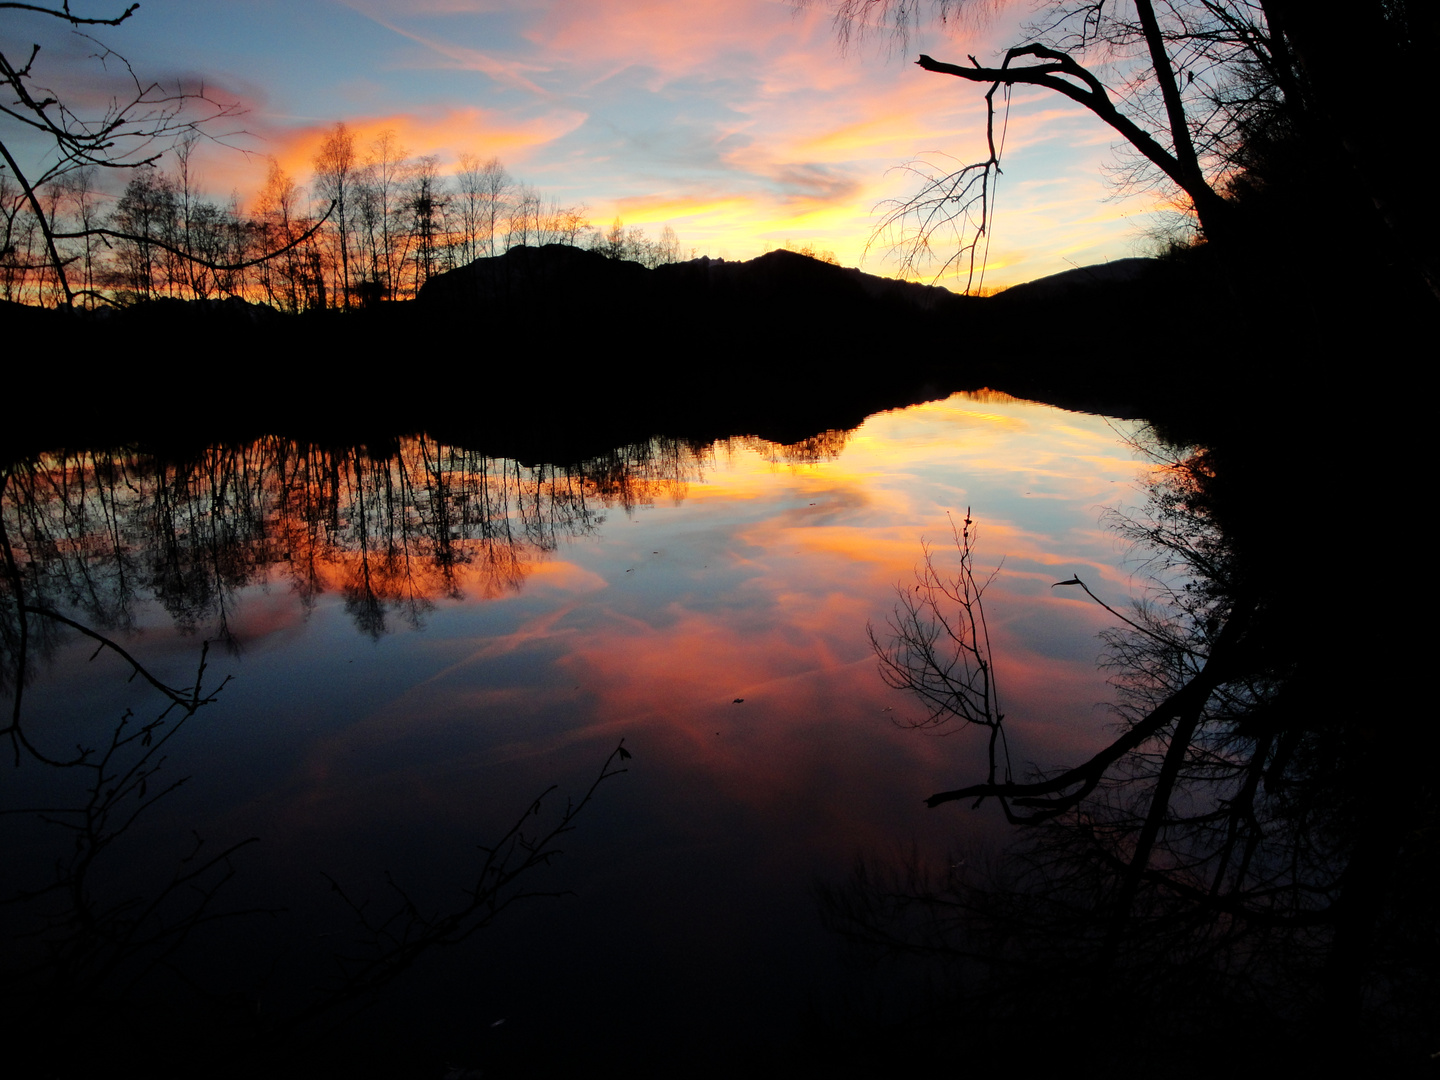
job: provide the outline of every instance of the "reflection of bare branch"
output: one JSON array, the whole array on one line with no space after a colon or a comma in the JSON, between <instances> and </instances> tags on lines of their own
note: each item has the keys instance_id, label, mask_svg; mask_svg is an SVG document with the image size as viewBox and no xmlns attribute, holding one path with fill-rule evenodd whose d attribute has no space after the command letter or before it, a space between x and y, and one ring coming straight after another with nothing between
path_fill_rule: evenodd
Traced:
<instances>
[{"instance_id":1,"label":"reflection of bare branch","mask_svg":"<svg viewBox=\"0 0 1440 1080\"><path fill-rule=\"evenodd\" d=\"M339 898L357 919L360 938L358 952L335 956L336 981L286 1025L293 1028L375 992L398 977L422 955L439 946L459 944L492 923L506 908L525 899L566 896L567 891L531 889L526 883L533 872L561 855L560 838L573 829L576 821L604 782L629 770L622 764L632 756L621 739L579 802L568 801L560 818L548 826L540 824L543 802L555 789L553 785L540 795L497 843L479 848L484 857L471 885L464 889L465 902L452 910L434 914L424 914L410 894L387 873L384 880L395 902L385 915L372 914L367 901L357 901L328 874L324 875Z\"/></svg>"},{"instance_id":2,"label":"reflection of bare branch","mask_svg":"<svg viewBox=\"0 0 1440 1080\"><path fill-rule=\"evenodd\" d=\"M151 890L116 895L111 879L122 862L120 843L159 802L181 788L186 777L165 778L166 748L201 707L214 701L225 681L208 694L203 688L207 649L203 646L193 686L181 691L165 685L115 641L67 617L23 603L18 606L22 623L29 617L60 622L119 655L137 675L161 693L168 702L154 718L140 724L128 709L100 749L77 745L75 758L60 761L37 750L14 713L10 733L18 755L22 746L35 764L61 769L47 786L58 791L61 776L87 775L83 798L4 808L0 817L30 821L62 831L66 837L48 882L16 887L0 899L0 905L32 923L33 956L4 972L3 982L37 989L18 1005L44 1023L70 1012L80 1000L110 1012L144 1008L133 998L138 983L162 970L172 970L176 954L202 926L257 910L215 911L216 900L234 873L232 857L255 839L241 840L209 855L199 835L170 873ZM18 677L14 704L18 711L21 699Z\"/></svg>"},{"instance_id":3,"label":"reflection of bare branch","mask_svg":"<svg viewBox=\"0 0 1440 1080\"><path fill-rule=\"evenodd\" d=\"M51 610L22 604L22 610L65 625L98 642L96 656L102 650L109 649L122 658L131 668L134 675L139 676L170 699L172 703L193 712L201 706L212 702L224 683L208 696L201 698L201 681L206 665L208 642L202 643L202 652L196 683L187 690L177 690L160 681L114 640L82 624Z\"/></svg>"},{"instance_id":4,"label":"reflection of bare branch","mask_svg":"<svg viewBox=\"0 0 1440 1080\"><path fill-rule=\"evenodd\" d=\"M1039 826L1025 848L1038 854L1048 878L1039 887L1056 896L1084 877L1089 911L1102 914L1099 963L1113 963L1137 913L1169 909L1271 929L1335 925L1335 897L1344 889L1344 857L1331 834L1314 823L1332 811L1300 793L1311 780L1306 769L1335 769L1306 723L1296 723L1285 695L1293 661L1271 640L1263 585L1245 576L1233 542L1216 525L1213 462L1209 454L1199 451L1158 471L1151 490L1150 521L1122 520L1120 528L1145 548L1151 566L1169 575L1156 583L1162 603L1122 615L1075 576L1055 586L1078 586L1122 624L1104 634L1121 693L1124 727L1105 747L1078 765L1023 781L997 776L993 749L987 779L928 797L928 806L995 796L1011 823ZM929 558L899 607L888 646L870 631L886 683L917 693L930 713L923 727L959 719L991 729L992 747L1000 713L988 694L989 651L968 561L968 530L957 538L962 570L952 581L937 573Z\"/></svg>"},{"instance_id":5,"label":"reflection of bare branch","mask_svg":"<svg viewBox=\"0 0 1440 1080\"><path fill-rule=\"evenodd\" d=\"M988 785L996 785L1000 755L1004 757L1004 782L1009 784L1011 776L993 660L981 596L995 574L982 584L975 578L973 566L973 522L968 511L962 527L957 529L951 519L952 536L961 560L958 571L950 579L939 574L928 546L913 588L897 588L899 602L889 622L891 638L883 644L870 624L866 629L873 650L879 660L881 677L890 687L912 692L924 703L929 715L911 727L937 729L956 719L988 729Z\"/></svg>"}]
</instances>

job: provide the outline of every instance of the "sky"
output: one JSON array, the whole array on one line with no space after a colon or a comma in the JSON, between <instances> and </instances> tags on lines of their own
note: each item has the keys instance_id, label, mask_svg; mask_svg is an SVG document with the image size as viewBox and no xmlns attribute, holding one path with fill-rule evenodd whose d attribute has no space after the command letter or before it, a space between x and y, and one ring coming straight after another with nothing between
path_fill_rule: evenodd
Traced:
<instances>
[{"instance_id":1,"label":"sky","mask_svg":"<svg viewBox=\"0 0 1440 1080\"><path fill-rule=\"evenodd\" d=\"M962 62L971 52L986 63L1019 39L1026 4L1004 6L988 25L923 29L902 52L883 38L842 52L824 2L800 10L787 0L367 0L146 0L128 22L93 35L127 59L143 80L203 82L210 96L239 106L243 113L210 128L224 139L202 147L197 160L202 185L210 197L253 199L273 159L304 185L324 134L342 120L355 133L362 153L375 136L389 130L412 156L434 154L448 173L462 154L500 158L511 174L563 205L584 204L590 221L605 227L617 216L655 236L670 224L686 253L742 260L787 244L833 251L841 263L890 276L901 268L883 237L873 237L887 202L917 190L906 164L919 158L965 162L985 158L983 87L916 68L916 53ZM1158 205L1154 195L1119 197L1105 170L1116 163L1110 131L1078 106L1040 89L1019 87L1009 107L993 230L983 264L985 290L1138 253ZM7 53L30 40L41 41L52 84L94 86L93 44L7 11L0 32ZM75 12L105 16L123 9L119 0L78 0ZM937 282L963 290L966 281L950 277ZM938 263L918 276L934 281Z\"/></svg>"}]
</instances>

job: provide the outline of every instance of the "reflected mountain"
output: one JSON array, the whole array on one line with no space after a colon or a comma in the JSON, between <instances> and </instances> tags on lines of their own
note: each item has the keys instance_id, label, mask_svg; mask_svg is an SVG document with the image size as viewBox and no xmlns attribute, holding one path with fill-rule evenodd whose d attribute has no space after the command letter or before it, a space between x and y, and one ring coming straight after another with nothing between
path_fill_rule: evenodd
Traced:
<instances>
[{"instance_id":1,"label":"reflected mountain","mask_svg":"<svg viewBox=\"0 0 1440 1080\"><path fill-rule=\"evenodd\" d=\"M665 431L707 441L744 432L792 445L817 430L851 428L873 413L984 386L1106 415L1164 420L1199 415L1223 406L1229 359L1204 334L1175 334L1217 288L1211 277L1191 266L1146 259L1070 272L983 299L843 268L784 250L742 262L702 258L652 269L562 245L510 250L430 278L416 299L347 312L313 311L294 316L242 301L153 300L119 310L58 312L9 305L5 312L42 347L11 374L14 399L54 405L17 418L0 435L0 456L13 458L53 448L143 443L168 450L222 438L237 441L275 433L329 445L423 430L446 441L521 461L578 461ZM64 344L67 379L62 397L43 358ZM1235 373L1247 387L1282 376L1247 364ZM198 400L194 391L196 367L221 374ZM1109 328L1124 327L1128 339L1156 346L1119 349Z\"/></svg>"}]
</instances>

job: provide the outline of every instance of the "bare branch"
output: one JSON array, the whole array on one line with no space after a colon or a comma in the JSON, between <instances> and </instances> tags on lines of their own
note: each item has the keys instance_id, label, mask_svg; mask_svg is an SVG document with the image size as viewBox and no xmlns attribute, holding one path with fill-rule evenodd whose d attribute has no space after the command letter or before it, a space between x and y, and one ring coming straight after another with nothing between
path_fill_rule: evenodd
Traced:
<instances>
[{"instance_id":1,"label":"bare branch","mask_svg":"<svg viewBox=\"0 0 1440 1080\"><path fill-rule=\"evenodd\" d=\"M1059 93L1085 107L1110 126L1197 202L1204 198L1194 177L1146 131L1120 112L1101 81L1066 53L1037 44L1009 49L1000 68L962 66L936 61L923 53L915 63L925 70L950 75L974 82L1009 85L1021 84L1038 86ZM1033 56L1042 63L1011 67L1013 61ZM1204 190L1214 195L1207 186Z\"/></svg>"},{"instance_id":2,"label":"bare branch","mask_svg":"<svg viewBox=\"0 0 1440 1080\"><path fill-rule=\"evenodd\" d=\"M53 145L48 165L38 164L30 174L2 142L0 155L19 183L44 238L47 258L66 307L73 306L76 296L65 271L68 262L57 249L56 239L103 235L94 229L61 237L39 200L38 191L52 181L91 166L108 169L136 169L155 163L176 138L188 133L203 133L203 125L236 114L237 107L213 101L204 89L167 88L157 83L143 84L125 58L98 42L95 58L102 66L118 65L131 90L114 98L99 116L81 117L72 111L57 92L37 84L33 70L41 46L33 45L25 61L18 65L0 52L0 87L8 92L0 103L0 118L45 135ZM76 27L92 25L114 26L128 19L138 5L131 5L120 15L103 18L80 17L71 12L68 2L59 7L0 2L0 8L47 15ZM209 106L208 116L187 115L197 102Z\"/></svg>"},{"instance_id":3,"label":"bare branch","mask_svg":"<svg viewBox=\"0 0 1440 1080\"><path fill-rule=\"evenodd\" d=\"M281 247L254 258L234 263L216 263L154 236L135 234L103 227L73 232L57 232L53 234L56 239L76 239L88 237L105 237L158 247L194 264L216 272L231 272L262 264L298 248L317 234L335 211L336 203L332 201L325 213L305 232Z\"/></svg>"},{"instance_id":4,"label":"bare branch","mask_svg":"<svg viewBox=\"0 0 1440 1080\"><path fill-rule=\"evenodd\" d=\"M544 802L556 789L553 785L540 794L496 844L478 847L484 857L472 884L464 889L465 903L442 914L425 914L402 886L387 872L384 883L399 903L381 917L370 914L368 901L357 901L333 877L323 875L344 905L355 915L363 935L358 953L335 955L337 981L285 1024L292 1029L378 990L398 977L422 956L438 946L458 944L490 925L504 911L521 900L567 895L564 891L527 889L522 882L563 853L557 842L572 829L602 783L629 770L621 764L632 756L620 740L579 802L568 802L561 816L547 828L530 831L539 820Z\"/></svg>"},{"instance_id":5,"label":"bare branch","mask_svg":"<svg viewBox=\"0 0 1440 1080\"><path fill-rule=\"evenodd\" d=\"M0 4L0 10L11 9L52 16L76 26L87 25L99 25L116 26L130 18L139 7L139 3L132 3L120 15L112 17L82 17L74 15L69 8L69 0L65 0L59 9L40 5L4 0Z\"/></svg>"}]
</instances>

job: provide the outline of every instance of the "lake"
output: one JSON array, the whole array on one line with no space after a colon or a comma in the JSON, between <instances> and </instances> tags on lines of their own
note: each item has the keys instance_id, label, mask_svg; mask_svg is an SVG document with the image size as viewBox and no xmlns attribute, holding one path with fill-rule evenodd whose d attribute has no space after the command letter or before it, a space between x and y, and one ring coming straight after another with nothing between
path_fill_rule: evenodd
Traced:
<instances>
[{"instance_id":1,"label":"lake","mask_svg":"<svg viewBox=\"0 0 1440 1080\"><path fill-rule=\"evenodd\" d=\"M171 737L143 800L189 776L86 864L96 903L154 894L201 837L206 855L257 837L165 902L180 915L232 868L210 910L265 910L197 927L175 959L190 979L272 1019L304 1007L316 985L344 988L333 953L364 960L364 948L418 933L416 918L464 906L483 854L554 784L524 835L539 835L585 792L622 739L627 754L557 842L564 855L526 872L511 888L552 894L509 905L463 944L431 951L381 991L343 1037L461 1065L617 1054L658 1069L702 1047L739 1054L845 1028L881 983L820 926L813 886L845 877L857 855L916 850L943 859L1009 835L994 806L924 808L925 795L984 777L984 733L957 729L946 738L905 727L922 708L880 680L866 625L879 636L928 545L941 572L956 565L952 531L971 513L981 579L999 567L984 599L1011 751L1017 763L1059 764L1100 743L1114 722L1098 634L1115 620L1076 590L1051 587L1076 575L1117 608L1146 588L1106 515L1143 506L1146 459L1128 441L1136 426L980 392L886 413L790 447L742 437L702 445L658 439L566 468L505 461L419 437L339 451L274 439L208 450L180 466L120 453L53 456L9 476L4 523L31 600L111 637L162 684L190 687L207 640L203 687L220 691ZM33 748L7 764L8 810L48 808L46 815L8 813L8 891L39 888L70 849L91 779L86 769L52 767L78 745L103 748L127 708L131 731L161 713L165 701L116 654L49 622L35 631L21 721ZM125 959L148 994L166 985L139 951ZM7 607L8 692L18 637Z\"/></svg>"}]
</instances>

